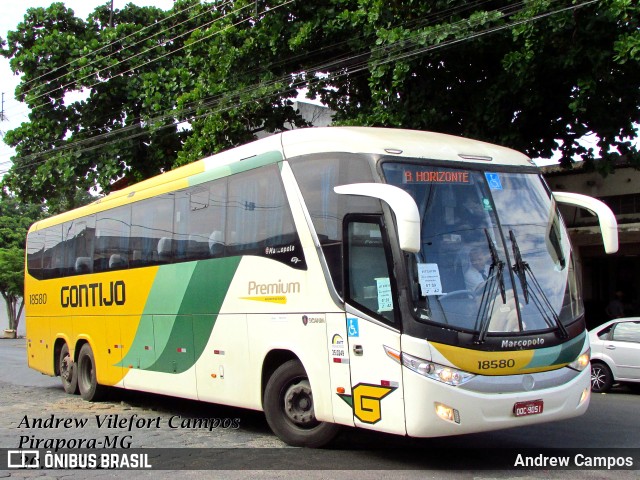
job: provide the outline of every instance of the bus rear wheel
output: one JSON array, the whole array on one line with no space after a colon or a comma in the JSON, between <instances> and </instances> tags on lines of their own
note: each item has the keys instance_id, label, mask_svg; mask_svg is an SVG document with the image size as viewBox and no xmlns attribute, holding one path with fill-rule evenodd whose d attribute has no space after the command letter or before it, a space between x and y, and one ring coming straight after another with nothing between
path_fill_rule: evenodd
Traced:
<instances>
[{"instance_id":1,"label":"bus rear wheel","mask_svg":"<svg viewBox=\"0 0 640 480\"><path fill-rule=\"evenodd\" d=\"M66 393L71 394L77 394L78 392L77 366L74 361L72 356L70 354L69 347L65 341L60 351L58 362L59 371L63 387Z\"/></svg>"},{"instance_id":2,"label":"bus rear wheel","mask_svg":"<svg viewBox=\"0 0 640 480\"><path fill-rule=\"evenodd\" d=\"M334 438L339 431L339 426L331 423L321 422L316 419L313 406L313 396L307 375L301 363L296 360L290 360L276 369L267 382L264 395L264 409L267 422L274 433L287 444L294 446L315 448L324 446Z\"/></svg>"},{"instance_id":3,"label":"bus rear wheel","mask_svg":"<svg viewBox=\"0 0 640 480\"><path fill-rule=\"evenodd\" d=\"M77 376L78 388L83 399L89 401L98 401L105 396L106 387L98 384L97 379L95 361L94 355L90 345L87 343L82 346L78 357Z\"/></svg>"}]
</instances>

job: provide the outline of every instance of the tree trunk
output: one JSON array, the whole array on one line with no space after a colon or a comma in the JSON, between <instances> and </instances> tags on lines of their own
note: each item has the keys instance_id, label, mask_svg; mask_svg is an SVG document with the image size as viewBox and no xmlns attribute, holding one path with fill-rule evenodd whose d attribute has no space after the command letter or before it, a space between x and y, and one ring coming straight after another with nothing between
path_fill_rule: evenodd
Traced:
<instances>
[{"instance_id":1,"label":"tree trunk","mask_svg":"<svg viewBox=\"0 0 640 480\"><path fill-rule=\"evenodd\" d=\"M5 301L7 314L8 318L8 328L12 330L17 330L19 322L19 315L21 314L24 304L24 299L21 299L21 303L18 311L18 315L16 315L16 308L19 297L2 293L2 295Z\"/></svg>"}]
</instances>

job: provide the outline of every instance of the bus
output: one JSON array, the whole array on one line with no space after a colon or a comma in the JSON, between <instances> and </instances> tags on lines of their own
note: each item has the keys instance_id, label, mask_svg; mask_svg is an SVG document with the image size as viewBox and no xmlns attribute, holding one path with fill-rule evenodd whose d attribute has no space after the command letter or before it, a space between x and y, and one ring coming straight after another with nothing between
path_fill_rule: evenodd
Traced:
<instances>
[{"instance_id":1,"label":"bus","mask_svg":"<svg viewBox=\"0 0 640 480\"><path fill-rule=\"evenodd\" d=\"M220 153L114 192L86 206L35 223L28 232L25 287L28 366L47 375L60 376L66 392L97 402L111 386L263 411L271 429L284 443L315 448L330 443L342 425L413 437L436 437L528 425L578 416L586 411L590 396L590 352L579 279L579 264L557 207L560 202L585 208L598 216L605 250L614 253L618 244L616 218L602 202L586 196L564 192L551 193L534 162L519 152L478 141L423 131L357 127L327 127L284 132Z\"/></svg>"}]
</instances>

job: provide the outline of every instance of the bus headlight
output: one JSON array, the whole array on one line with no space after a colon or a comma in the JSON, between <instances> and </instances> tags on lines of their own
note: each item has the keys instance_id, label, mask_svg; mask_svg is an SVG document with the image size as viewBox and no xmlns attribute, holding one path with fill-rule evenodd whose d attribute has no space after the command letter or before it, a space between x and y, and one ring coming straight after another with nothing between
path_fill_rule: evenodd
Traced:
<instances>
[{"instance_id":1,"label":"bus headlight","mask_svg":"<svg viewBox=\"0 0 640 480\"><path fill-rule=\"evenodd\" d=\"M402 364L411 370L421 375L453 386L457 386L466 382L476 375L447 366L442 365L404 353L402 353Z\"/></svg>"},{"instance_id":2,"label":"bus headlight","mask_svg":"<svg viewBox=\"0 0 640 480\"><path fill-rule=\"evenodd\" d=\"M590 348L584 352L573 362L567 366L577 371L582 371L589 365L590 359Z\"/></svg>"}]
</instances>

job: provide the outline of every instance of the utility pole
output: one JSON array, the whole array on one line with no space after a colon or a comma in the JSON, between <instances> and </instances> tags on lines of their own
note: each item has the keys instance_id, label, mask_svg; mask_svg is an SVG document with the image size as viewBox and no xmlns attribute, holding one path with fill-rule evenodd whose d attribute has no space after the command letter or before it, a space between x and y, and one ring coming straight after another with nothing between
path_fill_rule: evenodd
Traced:
<instances>
[{"instance_id":1,"label":"utility pole","mask_svg":"<svg viewBox=\"0 0 640 480\"><path fill-rule=\"evenodd\" d=\"M4 121L5 120L4 105L5 101L4 100L4 92L2 92L1 97L1 102L0 117L0 121Z\"/></svg>"},{"instance_id":2,"label":"utility pole","mask_svg":"<svg viewBox=\"0 0 640 480\"><path fill-rule=\"evenodd\" d=\"M114 4L113 0L111 0L110 10L109 25L112 29L113 25L113 18Z\"/></svg>"}]
</instances>

